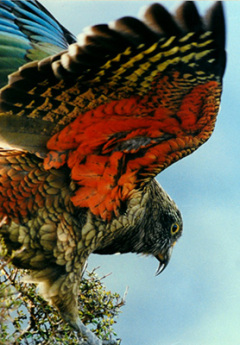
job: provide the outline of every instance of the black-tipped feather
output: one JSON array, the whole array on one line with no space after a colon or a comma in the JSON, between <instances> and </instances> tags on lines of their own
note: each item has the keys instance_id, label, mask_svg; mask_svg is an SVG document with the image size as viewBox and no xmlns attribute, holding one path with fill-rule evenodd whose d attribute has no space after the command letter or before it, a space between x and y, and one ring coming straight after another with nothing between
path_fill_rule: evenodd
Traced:
<instances>
[{"instance_id":1,"label":"black-tipped feather","mask_svg":"<svg viewBox=\"0 0 240 345\"><path fill-rule=\"evenodd\" d=\"M195 3L191 1L185 1L177 10L176 15L176 19L182 28L186 30L186 32L194 32L198 33L203 30L203 24L200 16L197 10Z\"/></svg>"},{"instance_id":2,"label":"black-tipped feather","mask_svg":"<svg viewBox=\"0 0 240 345\"><path fill-rule=\"evenodd\" d=\"M131 88L127 78L136 69L149 63L149 59L156 55L157 49L163 54L160 61L164 61L164 52L179 45L179 47L189 43L190 51L194 54L200 53L202 48L194 45L195 41L207 42L208 48L208 59L201 58L194 62L195 66L191 68L191 64L179 63L178 67L171 62L165 72L169 72L174 68L190 73L195 73L197 69L211 71L217 79L221 80L225 67L225 30L222 6L221 1L214 5L208 12L206 16L201 19L193 2L187 1L180 7L175 16L171 15L164 7L158 4L153 4L146 10L143 21L129 17L125 17L118 20L112 25L96 25L91 28L90 33L86 33L80 45L76 43L70 47L69 51L64 51L33 64L25 65L18 71L10 76L9 85L2 89L0 97L0 108L2 112L8 112L8 128L1 127L2 137L7 137L8 130L14 133L17 129L14 120L16 114L26 117L32 117L32 122L41 120L46 122L45 138L50 138L53 134L71 121L80 112L89 110L92 106L90 100L84 98L86 91L94 87L96 92L102 93L101 85L109 83L108 92L120 97L128 97L139 92L141 81L139 76L139 83ZM84 106L75 111L74 115L68 116L68 111L77 105L73 98L80 97ZM30 143L24 142L20 147L35 151L37 145L33 139ZM144 78L151 74L156 66L151 62L148 69L142 74ZM69 101L62 107L60 111L54 107L65 98ZM35 132L37 125L25 130L32 132L33 138L39 136L39 132ZM50 121L48 115L49 109L46 103L46 94L51 104L51 112ZM101 97L106 101L111 101L105 90ZM138 59L133 57L143 53L139 66ZM123 73L118 72L124 66L128 66ZM173 40L164 47L164 42L168 42L169 37ZM172 57L184 54L176 51ZM39 152L45 151L45 147L38 147ZM135 59L133 65L129 66L130 59ZM207 30L209 36L200 36ZM120 73L117 82L116 73ZM61 79L63 84L58 86ZM128 85L125 92L124 85ZM186 39L181 40L186 34ZM214 64L210 62L214 58ZM74 87L74 94L71 92ZM46 93L48 89L52 91ZM29 95L28 90L32 90ZM40 142L37 137L36 142Z\"/></svg>"},{"instance_id":3,"label":"black-tipped feather","mask_svg":"<svg viewBox=\"0 0 240 345\"><path fill-rule=\"evenodd\" d=\"M179 36L183 33L182 32L180 28L176 22L174 18L162 5L158 4L152 4L146 11L144 17L144 19L148 26L154 31L160 34L163 34L167 36Z\"/></svg>"}]
</instances>

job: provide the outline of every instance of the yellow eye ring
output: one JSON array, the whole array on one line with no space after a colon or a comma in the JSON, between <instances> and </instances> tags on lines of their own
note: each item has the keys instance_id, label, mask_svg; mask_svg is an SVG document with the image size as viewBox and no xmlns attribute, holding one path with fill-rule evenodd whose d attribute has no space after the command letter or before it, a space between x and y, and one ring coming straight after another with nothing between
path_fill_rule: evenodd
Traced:
<instances>
[{"instance_id":1,"label":"yellow eye ring","mask_svg":"<svg viewBox=\"0 0 240 345\"><path fill-rule=\"evenodd\" d=\"M173 223L171 226L171 235L175 235L180 229L180 227L178 223Z\"/></svg>"}]
</instances>

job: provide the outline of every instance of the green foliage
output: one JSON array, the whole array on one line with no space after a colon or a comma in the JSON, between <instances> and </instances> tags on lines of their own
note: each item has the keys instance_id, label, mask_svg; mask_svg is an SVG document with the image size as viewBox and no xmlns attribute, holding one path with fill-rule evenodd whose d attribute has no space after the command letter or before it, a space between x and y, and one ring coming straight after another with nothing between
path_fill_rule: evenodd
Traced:
<instances>
[{"instance_id":1,"label":"green foliage","mask_svg":"<svg viewBox=\"0 0 240 345\"><path fill-rule=\"evenodd\" d=\"M4 261L5 250L4 245L0 254L1 263L0 270L0 344L8 345L12 344L27 345L31 345L40 344L44 345L60 344L67 345L80 344L79 337L70 327L61 320L57 311L50 306L38 295L36 285L24 283L21 279L26 272L12 267L9 260L8 262ZM124 299L119 296L119 294L106 291L102 281L106 277L99 278L95 269L91 272L86 272L86 278L83 279L80 286L79 303L79 309L80 317L84 324L88 326L99 338L108 340L111 339L111 335L116 335L113 330L113 326L116 322L116 318L124 304Z\"/></svg>"}]
</instances>

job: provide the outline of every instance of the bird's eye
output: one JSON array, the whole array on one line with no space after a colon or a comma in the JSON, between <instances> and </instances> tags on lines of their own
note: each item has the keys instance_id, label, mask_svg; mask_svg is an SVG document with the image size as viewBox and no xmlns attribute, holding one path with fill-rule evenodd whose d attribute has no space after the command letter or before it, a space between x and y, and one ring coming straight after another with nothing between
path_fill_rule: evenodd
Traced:
<instances>
[{"instance_id":1,"label":"bird's eye","mask_svg":"<svg viewBox=\"0 0 240 345\"><path fill-rule=\"evenodd\" d=\"M173 225L172 223L171 230L171 235L175 235L177 232L178 234L178 232L180 228L179 224L178 223L174 223Z\"/></svg>"}]
</instances>

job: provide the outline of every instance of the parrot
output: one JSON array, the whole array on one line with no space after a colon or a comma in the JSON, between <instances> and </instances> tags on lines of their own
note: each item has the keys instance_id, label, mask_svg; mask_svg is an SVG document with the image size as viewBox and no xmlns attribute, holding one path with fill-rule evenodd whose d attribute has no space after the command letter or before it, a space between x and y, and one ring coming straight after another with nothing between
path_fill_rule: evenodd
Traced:
<instances>
[{"instance_id":1,"label":"parrot","mask_svg":"<svg viewBox=\"0 0 240 345\"><path fill-rule=\"evenodd\" d=\"M64 321L83 334L87 332L78 315L77 298L83 270L90 254L138 253L155 257L159 263L157 274L161 273L169 262L174 245L182 234L183 224L181 213L175 203L156 180L156 176L169 166L193 152L208 140L213 132L221 101L222 83L226 63L224 11L222 1L217 1L204 15L200 15L194 1L183 2L172 15L161 3L153 3L147 7L141 19L128 16L120 18L109 24L100 24L89 27L77 38L61 25L38 0L0 0L0 233L16 268L28 269L27 281L37 283L42 296L59 311Z\"/></svg>"}]
</instances>

